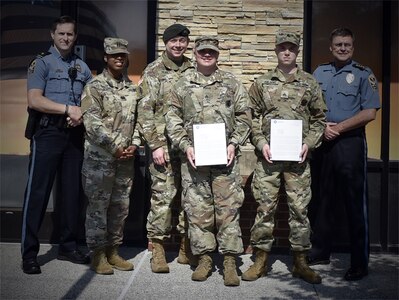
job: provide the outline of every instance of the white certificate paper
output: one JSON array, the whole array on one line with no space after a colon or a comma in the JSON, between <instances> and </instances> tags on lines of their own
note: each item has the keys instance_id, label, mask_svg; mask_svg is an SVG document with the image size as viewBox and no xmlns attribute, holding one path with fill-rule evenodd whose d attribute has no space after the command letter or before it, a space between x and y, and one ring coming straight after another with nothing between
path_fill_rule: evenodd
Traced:
<instances>
[{"instance_id":1,"label":"white certificate paper","mask_svg":"<svg viewBox=\"0 0 399 300\"><path fill-rule=\"evenodd\" d=\"M302 148L302 120L292 120L272 119L271 122L270 142L271 158L272 161L301 161L300 155Z\"/></svg>"},{"instance_id":2,"label":"white certificate paper","mask_svg":"<svg viewBox=\"0 0 399 300\"><path fill-rule=\"evenodd\" d=\"M225 123L216 123L214 124L194 124L193 127L194 142L195 160L195 166L221 165L227 165L227 151L226 142Z\"/></svg>"}]
</instances>

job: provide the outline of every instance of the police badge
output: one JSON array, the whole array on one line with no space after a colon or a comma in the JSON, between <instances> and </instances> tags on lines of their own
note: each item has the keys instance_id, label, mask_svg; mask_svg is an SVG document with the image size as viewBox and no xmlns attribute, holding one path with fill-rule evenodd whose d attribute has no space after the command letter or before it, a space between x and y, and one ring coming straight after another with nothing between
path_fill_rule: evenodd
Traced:
<instances>
[{"instance_id":1,"label":"police badge","mask_svg":"<svg viewBox=\"0 0 399 300\"><path fill-rule=\"evenodd\" d=\"M346 77L346 81L349 85L350 84L354 81L355 77L353 73L348 73Z\"/></svg>"}]
</instances>

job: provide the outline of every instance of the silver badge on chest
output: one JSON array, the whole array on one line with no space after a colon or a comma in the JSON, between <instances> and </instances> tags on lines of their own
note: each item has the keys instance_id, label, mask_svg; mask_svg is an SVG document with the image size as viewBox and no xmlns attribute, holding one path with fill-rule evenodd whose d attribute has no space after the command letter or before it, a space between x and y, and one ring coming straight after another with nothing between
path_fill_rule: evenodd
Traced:
<instances>
[{"instance_id":1,"label":"silver badge on chest","mask_svg":"<svg viewBox=\"0 0 399 300\"><path fill-rule=\"evenodd\" d=\"M355 77L353 73L348 73L346 77L346 81L349 85L350 84L355 80Z\"/></svg>"}]
</instances>

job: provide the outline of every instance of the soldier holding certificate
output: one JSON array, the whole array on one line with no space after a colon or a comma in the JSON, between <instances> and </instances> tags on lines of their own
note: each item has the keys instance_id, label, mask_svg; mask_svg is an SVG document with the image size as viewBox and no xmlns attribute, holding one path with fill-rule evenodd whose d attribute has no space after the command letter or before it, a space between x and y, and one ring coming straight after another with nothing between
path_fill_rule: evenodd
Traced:
<instances>
[{"instance_id":1,"label":"soldier holding certificate","mask_svg":"<svg viewBox=\"0 0 399 300\"><path fill-rule=\"evenodd\" d=\"M325 125L325 114L326 108L319 85L312 76L297 67L296 60L299 51L300 35L292 32L279 32L276 36L276 45L275 50L278 60L278 66L273 70L259 77L250 88L250 105L253 113L251 142L253 143L258 158L251 187L254 196L259 205L254 225L251 230L251 244L255 253L255 262L242 276L243 280L253 281L266 274L267 268L267 259L273 243L274 216L278 202L278 195L281 184L285 185L290 216L289 220L290 232L289 239L294 257L294 263L292 271L293 276L301 278L310 283L321 283L321 277L306 265L306 253L311 248L310 237L310 226L307 214L307 207L311 198L310 173L308 158L309 151L320 145ZM273 156L270 150L270 131L272 119L293 120L302 120L302 149L299 162L293 161L273 161Z\"/></svg>"},{"instance_id":2,"label":"soldier holding certificate","mask_svg":"<svg viewBox=\"0 0 399 300\"><path fill-rule=\"evenodd\" d=\"M217 248L224 257L224 285L229 286L236 286L240 284L236 268L236 255L242 253L243 247L239 222L239 211L244 199L238 163L236 157L238 146L244 144L250 132L251 123L248 106L249 99L247 91L241 83L230 73L220 70L217 65L219 53L218 40L214 37L203 37L196 39L194 53L197 64L197 69L178 81L167 97L171 106L166 114L167 126L167 131L170 138L185 154L181 167L183 191L182 196L182 203L188 219L189 227L188 234L193 254L199 255L199 264L192 276L193 281L205 281L212 271L212 257L208 254ZM224 124L226 144L227 161L219 165L196 165L196 155L194 145L193 131L196 124Z\"/></svg>"}]
</instances>

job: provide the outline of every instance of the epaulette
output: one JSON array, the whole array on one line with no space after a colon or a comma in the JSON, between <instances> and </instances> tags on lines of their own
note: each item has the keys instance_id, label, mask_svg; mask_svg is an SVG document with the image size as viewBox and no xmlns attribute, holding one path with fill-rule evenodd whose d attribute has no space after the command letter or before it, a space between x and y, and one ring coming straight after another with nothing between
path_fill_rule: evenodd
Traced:
<instances>
[{"instance_id":1,"label":"epaulette","mask_svg":"<svg viewBox=\"0 0 399 300\"><path fill-rule=\"evenodd\" d=\"M358 63L354 63L353 66L362 70L366 70L368 68Z\"/></svg>"},{"instance_id":2,"label":"epaulette","mask_svg":"<svg viewBox=\"0 0 399 300\"><path fill-rule=\"evenodd\" d=\"M35 59L38 59L51 54L51 52L42 52L38 54Z\"/></svg>"},{"instance_id":3,"label":"epaulette","mask_svg":"<svg viewBox=\"0 0 399 300\"><path fill-rule=\"evenodd\" d=\"M329 62L326 62L324 63L318 65L320 66L332 64Z\"/></svg>"}]
</instances>

